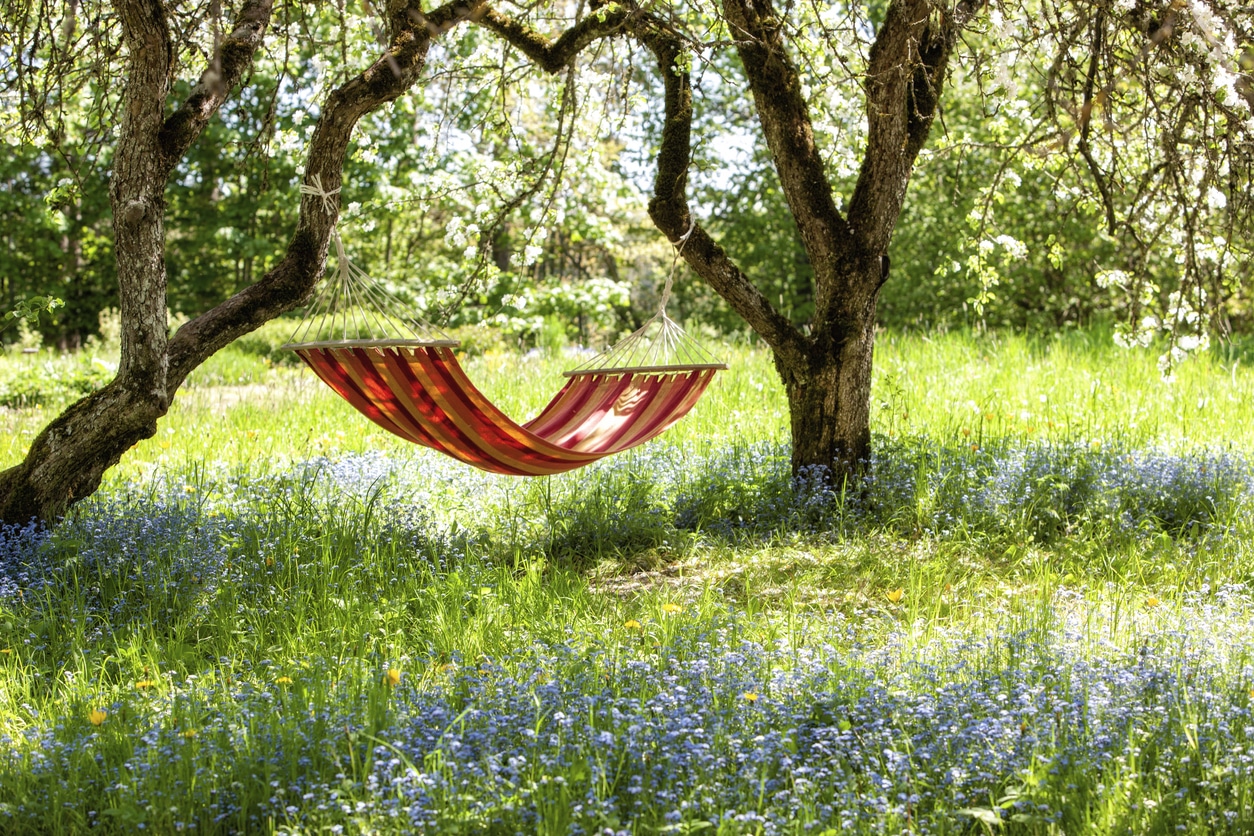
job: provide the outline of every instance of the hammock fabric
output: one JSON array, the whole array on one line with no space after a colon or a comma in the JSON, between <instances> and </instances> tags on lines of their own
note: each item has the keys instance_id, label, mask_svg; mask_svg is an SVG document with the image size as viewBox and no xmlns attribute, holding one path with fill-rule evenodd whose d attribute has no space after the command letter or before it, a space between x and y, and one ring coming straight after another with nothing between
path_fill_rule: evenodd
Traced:
<instances>
[{"instance_id":1,"label":"hammock fabric","mask_svg":"<svg viewBox=\"0 0 1254 836\"><path fill-rule=\"evenodd\" d=\"M323 381L374 423L403 438L437 450L488 472L515 475L544 475L564 472L649 441L683 417L696 403L721 365L698 367L645 367L572 372L565 386L534 419L520 426L488 401L467 377L449 345L359 345L308 345L292 347Z\"/></svg>"}]
</instances>

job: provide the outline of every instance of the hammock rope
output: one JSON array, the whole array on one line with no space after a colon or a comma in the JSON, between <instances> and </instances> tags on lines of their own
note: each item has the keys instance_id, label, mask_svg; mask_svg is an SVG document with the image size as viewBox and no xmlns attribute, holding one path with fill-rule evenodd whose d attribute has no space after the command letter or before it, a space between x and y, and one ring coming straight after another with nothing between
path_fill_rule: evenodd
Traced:
<instances>
[{"instance_id":1,"label":"hammock rope","mask_svg":"<svg viewBox=\"0 0 1254 836\"><path fill-rule=\"evenodd\" d=\"M285 348L293 349L327 385L377 425L409 441L430 447L486 471L515 475L543 475L564 472L645 443L666 430L691 410L719 370L728 368L707 352L665 313L679 256L691 230L681 237L656 313L639 329L583 365L564 373L567 382L538 415L524 424L517 423L488 400L467 377L454 351L461 344L430 324L405 314L405 304L348 259L338 229L332 229L336 267ZM339 190L325 191L315 173L300 193L317 197L326 211L334 217L333 197Z\"/></svg>"}]
</instances>

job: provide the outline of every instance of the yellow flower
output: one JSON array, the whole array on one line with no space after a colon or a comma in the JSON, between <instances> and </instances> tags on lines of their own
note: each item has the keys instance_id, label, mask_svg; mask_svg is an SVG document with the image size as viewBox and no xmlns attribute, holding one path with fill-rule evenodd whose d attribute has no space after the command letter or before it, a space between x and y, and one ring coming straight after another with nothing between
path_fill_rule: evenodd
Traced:
<instances>
[{"instance_id":1,"label":"yellow flower","mask_svg":"<svg viewBox=\"0 0 1254 836\"><path fill-rule=\"evenodd\" d=\"M1160 603L1160 599L1156 596L1150 595L1146 601L1146 606L1152 608L1157 607Z\"/></svg>"},{"instance_id":2,"label":"yellow flower","mask_svg":"<svg viewBox=\"0 0 1254 836\"><path fill-rule=\"evenodd\" d=\"M449 662L441 665L438 669L442 672L449 673L455 672L457 667L455 663Z\"/></svg>"},{"instance_id":3,"label":"yellow flower","mask_svg":"<svg viewBox=\"0 0 1254 836\"><path fill-rule=\"evenodd\" d=\"M275 680L276 684L284 685L288 684L292 684L293 681L291 677L285 675L279 677Z\"/></svg>"},{"instance_id":4,"label":"yellow flower","mask_svg":"<svg viewBox=\"0 0 1254 836\"><path fill-rule=\"evenodd\" d=\"M625 622L624 627L629 630L638 630L642 628L642 623L635 619L630 619Z\"/></svg>"},{"instance_id":5,"label":"yellow flower","mask_svg":"<svg viewBox=\"0 0 1254 836\"><path fill-rule=\"evenodd\" d=\"M748 702L756 702L759 698L759 693L751 691L742 694L742 698Z\"/></svg>"},{"instance_id":6,"label":"yellow flower","mask_svg":"<svg viewBox=\"0 0 1254 836\"><path fill-rule=\"evenodd\" d=\"M901 601L905 594L904 589L899 587L894 589L888 590L886 593L886 597L893 603L897 603Z\"/></svg>"},{"instance_id":7,"label":"yellow flower","mask_svg":"<svg viewBox=\"0 0 1254 836\"><path fill-rule=\"evenodd\" d=\"M662 606L663 612L669 614L676 614L682 612L683 608L682 606L674 603L668 603Z\"/></svg>"},{"instance_id":8,"label":"yellow flower","mask_svg":"<svg viewBox=\"0 0 1254 836\"><path fill-rule=\"evenodd\" d=\"M196 729L187 729L180 733L182 734L180 735L186 739L191 739L197 737L198 733Z\"/></svg>"},{"instance_id":9,"label":"yellow flower","mask_svg":"<svg viewBox=\"0 0 1254 836\"><path fill-rule=\"evenodd\" d=\"M265 560L265 565L268 567L272 567L275 561L273 557L268 556Z\"/></svg>"},{"instance_id":10,"label":"yellow flower","mask_svg":"<svg viewBox=\"0 0 1254 836\"><path fill-rule=\"evenodd\" d=\"M155 682L151 680L146 679L135 682L136 689L145 690L153 686Z\"/></svg>"},{"instance_id":11,"label":"yellow flower","mask_svg":"<svg viewBox=\"0 0 1254 836\"><path fill-rule=\"evenodd\" d=\"M11 648L0 649L0 655L11 655L13 652Z\"/></svg>"},{"instance_id":12,"label":"yellow flower","mask_svg":"<svg viewBox=\"0 0 1254 836\"><path fill-rule=\"evenodd\" d=\"M97 709L92 709L88 715L89 722L94 726L99 726L104 723L108 715L106 711L96 708Z\"/></svg>"},{"instance_id":13,"label":"yellow flower","mask_svg":"<svg viewBox=\"0 0 1254 836\"><path fill-rule=\"evenodd\" d=\"M389 668L386 674L386 681L389 686L395 686L399 684L401 679L401 670L394 668Z\"/></svg>"}]
</instances>

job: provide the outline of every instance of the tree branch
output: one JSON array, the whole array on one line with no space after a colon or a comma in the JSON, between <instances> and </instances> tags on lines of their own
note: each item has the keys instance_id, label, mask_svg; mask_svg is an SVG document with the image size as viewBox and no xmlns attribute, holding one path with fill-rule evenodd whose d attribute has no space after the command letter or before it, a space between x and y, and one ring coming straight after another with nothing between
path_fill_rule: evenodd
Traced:
<instances>
[{"instance_id":1,"label":"tree branch","mask_svg":"<svg viewBox=\"0 0 1254 836\"><path fill-rule=\"evenodd\" d=\"M524 22L502 14L488 6L478 22L521 51L546 72L555 73L566 67L586 47L601 38L622 32L631 15L639 13L633 2L630 6L619 4L603 7L577 23L554 40L546 38Z\"/></svg>"},{"instance_id":2,"label":"tree branch","mask_svg":"<svg viewBox=\"0 0 1254 836\"><path fill-rule=\"evenodd\" d=\"M805 338L770 303L692 216L686 196L687 173L691 160L692 93L690 77L681 60L685 52L682 40L660 20L632 4L606 6L551 41L526 24L488 7L479 22L519 49L541 67L552 74L567 66L585 48L601 38L625 32L641 43L656 57L665 86L665 118L649 213L656 226L680 251L687 264L732 306L745 321L776 350L800 358Z\"/></svg>"},{"instance_id":3,"label":"tree branch","mask_svg":"<svg viewBox=\"0 0 1254 836\"><path fill-rule=\"evenodd\" d=\"M165 163L172 170L199 136L210 119L222 106L249 66L268 29L274 0L245 0L236 16L233 31L219 44L217 59L211 61L186 100L165 122L160 131L159 140Z\"/></svg>"},{"instance_id":4,"label":"tree branch","mask_svg":"<svg viewBox=\"0 0 1254 836\"><path fill-rule=\"evenodd\" d=\"M804 363L807 340L788 319L778 312L692 215L686 196L687 175L691 160L692 95L690 75L681 59L685 50L682 41L667 29L664 23L647 16L632 28L635 35L655 56L665 87L665 116L652 197L647 208L654 223L680 251L686 263L705 281L787 362Z\"/></svg>"},{"instance_id":5,"label":"tree branch","mask_svg":"<svg viewBox=\"0 0 1254 836\"><path fill-rule=\"evenodd\" d=\"M866 85L868 129L867 149L847 214L863 249L870 253L885 254L898 217L915 159L925 143L937 113L948 61L958 32L983 4L978 0L965 0L952 11L937 8L930 0L892 0L870 53Z\"/></svg>"},{"instance_id":6,"label":"tree branch","mask_svg":"<svg viewBox=\"0 0 1254 836\"><path fill-rule=\"evenodd\" d=\"M1093 41L1090 48L1090 60L1085 80L1084 99L1079 118L1081 128L1078 143L1078 147L1101 196L1107 223L1107 232L1111 235L1116 234L1117 224L1114 199L1108 182L1093 155L1089 140L1094 102L1094 91L1099 62L1102 53L1105 18L1100 8L1095 16L1093 27Z\"/></svg>"},{"instance_id":7,"label":"tree branch","mask_svg":"<svg viewBox=\"0 0 1254 836\"><path fill-rule=\"evenodd\" d=\"M850 244L850 231L835 202L822 157L816 145L808 105L802 93L799 72L788 56L781 33L781 19L769 0L725 0L724 9L754 97L755 106L787 200L805 248L820 284L838 271L839 254Z\"/></svg>"}]
</instances>

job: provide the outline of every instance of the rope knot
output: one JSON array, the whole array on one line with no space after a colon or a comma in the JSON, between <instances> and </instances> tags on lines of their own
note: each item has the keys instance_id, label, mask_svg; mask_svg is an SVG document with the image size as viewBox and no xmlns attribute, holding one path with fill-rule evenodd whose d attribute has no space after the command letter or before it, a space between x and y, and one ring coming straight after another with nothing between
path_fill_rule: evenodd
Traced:
<instances>
[{"instance_id":1,"label":"rope knot","mask_svg":"<svg viewBox=\"0 0 1254 836\"><path fill-rule=\"evenodd\" d=\"M335 215L335 207L332 201L332 197L340 193L340 187L328 192L322 187L320 174L316 173L309 175L309 183L301 184L299 192L303 195L311 195L320 199L324 209L329 215Z\"/></svg>"}]
</instances>

